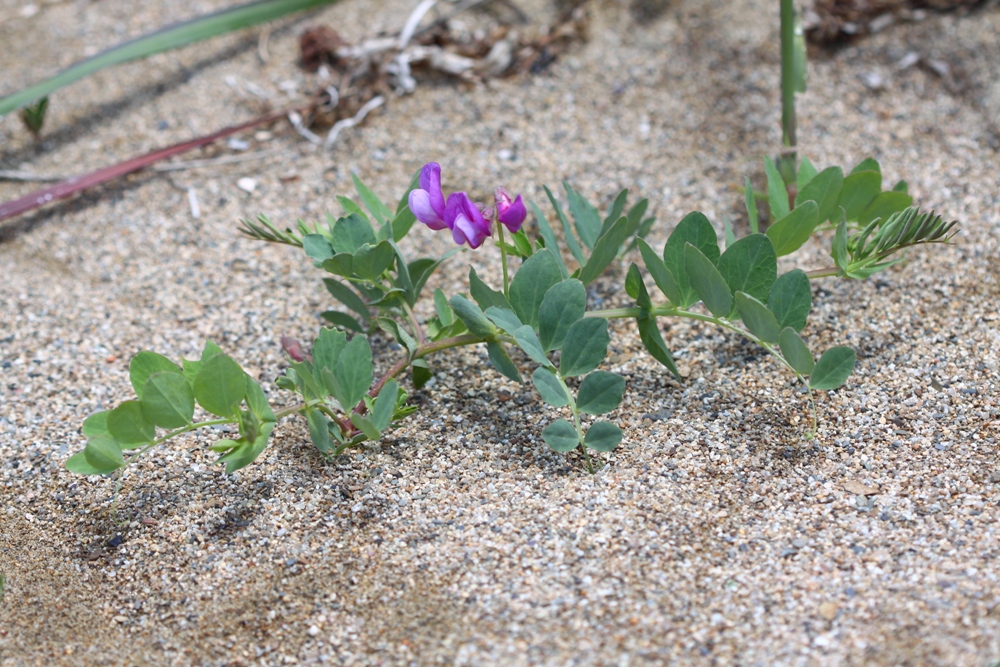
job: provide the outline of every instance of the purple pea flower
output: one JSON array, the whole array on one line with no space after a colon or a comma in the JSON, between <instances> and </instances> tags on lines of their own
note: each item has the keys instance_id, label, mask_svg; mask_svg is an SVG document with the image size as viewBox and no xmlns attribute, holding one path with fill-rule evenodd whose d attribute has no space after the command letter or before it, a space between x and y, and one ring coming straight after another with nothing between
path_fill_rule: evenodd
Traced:
<instances>
[{"instance_id":1,"label":"purple pea flower","mask_svg":"<svg viewBox=\"0 0 1000 667\"><path fill-rule=\"evenodd\" d=\"M431 162L422 168L419 180L420 188L412 191L408 199L409 207L417 219L434 230L451 229L454 241L459 245L467 243L474 249L479 247L492 232L492 213L488 219L483 214L480 207L472 202L464 192L454 193L449 196L446 202L441 189L440 164Z\"/></svg>"},{"instance_id":2,"label":"purple pea flower","mask_svg":"<svg viewBox=\"0 0 1000 667\"><path fill-rule=\"evenodd\" d=\"M433 162L427 164L422 168L419 180L420 188L410 192L408 200L409 207L417 219L434 230L440 230L452 227L445 222L446 203L441 189L440 180L441 169L439 164Z\"/></svg>"},{"instance_id":3,"label":"purple pea flower","mask_svg":"<svg viewBox=\"0 0 1000 667\"><path fill-rule=\"evenodd\" d=\"M467 242L474 249L478 248L492 234L492 221L485 218L479 209L463 191L449 195L443 218L447 226L452 229L453 240L460 245Z\"/></svg>"},{"instance_id":4,"label":"purple pea flower","mask_svg":"<svg viewBox=\"0 0 1000 667\"><path fill-rule=\"evenodd\" d=\"M497 220L508 228L512 234L519 231L526 217L527 211L520 194L512 201L510 196L502 186L495 189L495 201L497 213Z\"/></svg>"}]
</instances>

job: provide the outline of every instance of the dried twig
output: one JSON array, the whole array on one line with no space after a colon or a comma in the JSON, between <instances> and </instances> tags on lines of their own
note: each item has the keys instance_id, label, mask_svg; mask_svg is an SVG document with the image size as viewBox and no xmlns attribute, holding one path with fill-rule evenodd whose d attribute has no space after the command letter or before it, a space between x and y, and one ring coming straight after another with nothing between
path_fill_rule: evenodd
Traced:
<instances>
[{"instance_id":1,"label":"dried twig","mask_svg":"<svg viewBox=\"0 0 1000 667\"><path fill-rule=\"evenodd\" d=\"M369 112L380 106L385 102L385 98L381 96L377 96L369 101L359 109L355 116L341 120L335 123L329 132L324 143L325 148L330 148L334 143L343 129L354 127L362 121Z\"/></svg>"}]
</instances>

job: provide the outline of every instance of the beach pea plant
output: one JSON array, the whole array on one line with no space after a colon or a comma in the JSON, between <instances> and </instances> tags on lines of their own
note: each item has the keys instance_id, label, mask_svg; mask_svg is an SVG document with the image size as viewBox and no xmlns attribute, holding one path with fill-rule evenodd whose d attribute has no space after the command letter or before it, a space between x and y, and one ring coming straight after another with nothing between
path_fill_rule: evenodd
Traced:
<instances>
[{"instance_id":1,"label":"beach pea plant","mask_svg":"<svg viewBox=\"0 0 1000 667\"><path fill-rule=\"evenodd\" d=\"M284 417L301 416L318 451L328 458L375 441L416 408L407 404L404 373L417 390L431 379L430 357L454 347L484 344L492 368L513 382L530 383L553 412L540 437L556 452L578 451L589 471L597 470L596 453L613 451L623 440L623 432L611 417L627 391L625 378L602 367L608 352L610 319L634 319L643 347L679 381L683 381L660 328L664 318L685 318L711 323L762 346L804 386L812 406L813 426L804 436L813 438L818 424L814 392L839 388L855 368L855 351L845 346L832 347L816 357L802 337L811 307L811 280L826 277L863 279L897 262L899 250L917 244L948 241L954 224L910 207L911 200L900 187L882 193L879 165L867 159L847 177L837 168L818 171L804 160L798 197L790 208L781 178L770 162L773 225L760 233L752 190L746 200L752 233L738 240L727 224L722 248L715 228L703 213L691 212L676 225L660 251L645 240L653 222L645 199L629 207L624 189L603 214L568 184L564 184L569 216L551 189L544 189L558 225L552 225L539 206L498 186L490 203L475 202L466 192L443 193L439 164L425 164L395 208L391 208L355 177L359 201L341 196L342 216L282 230L265 217L243 222L242 231L252 238L300 247L324 277L325 288L342 307L321 313L333 328L322 328L309 349L297 340L281 339L290 363L274 384L296 396L297 403L281 409L272 408L261 386L215 343L207 342L198 359L174 361L148 350L133 357L129 371L136 398L88 417L82 428L88 444L66 462L69 470L83 474L105 474L124 468L169 439L205 426L229 427L229 435L210 446L229 473L250 464L264 450L275 424ZM437 268L457 252L498 250L503 268L502 285L492 287L470 267L467 292L448 295L439 288L425 296L427 282ZM634 305L622 308L588 309L588 287L623 255L631 253L623 284ZM797 250L812 236L830 237L832 267L778 273L777 258ZM417 221L433 230L449 233L456 246L441 257L407 257L401 243ZM396 341L403 352L377 379L369 338L378 331ZM422 297L432 300L434 316L420 319L414 308ZM537 225L529 235L526 223L530 209Z\"/></svg>"}]
</instances>

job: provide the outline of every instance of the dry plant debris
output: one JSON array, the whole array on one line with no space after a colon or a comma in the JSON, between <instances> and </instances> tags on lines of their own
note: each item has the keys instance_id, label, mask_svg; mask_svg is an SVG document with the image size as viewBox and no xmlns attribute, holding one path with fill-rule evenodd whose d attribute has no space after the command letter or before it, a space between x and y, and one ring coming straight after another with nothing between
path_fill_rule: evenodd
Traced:
<instances>
[{"instance_id":1,"label":"dry plant debris","mask_svg":"<svg viewBox=\"0 0 1000 667\"><path fill-rule=\"evenodd\" d=\"M996 0L815 0L812 7L806 10L803 16L803 26L811 42L818 43L831 43L879 31L898 21L923 20L929 11L968 11L978 6L992 3Z\"/></svg>"}]
</instances>

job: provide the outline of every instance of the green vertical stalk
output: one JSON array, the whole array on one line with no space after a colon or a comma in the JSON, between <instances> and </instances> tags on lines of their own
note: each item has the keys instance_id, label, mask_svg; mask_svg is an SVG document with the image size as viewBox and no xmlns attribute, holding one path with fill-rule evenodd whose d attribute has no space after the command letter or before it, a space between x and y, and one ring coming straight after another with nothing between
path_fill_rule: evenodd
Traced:
<instances>
[{"instance_id":1,"label":"green vertical stalk","mask_svg":"<svg viewBox=\"0 0 1000 667\"><path fill-rule=\"evenodd\" d=\"M783 154L779 160L778 167L787 186L790 187L796 183L797 165L797 152L795 96L796 92L795 59L795 15L794 0L780 0L780 29L781 75L782 125Z\"/></svg>"}]
</instances>

